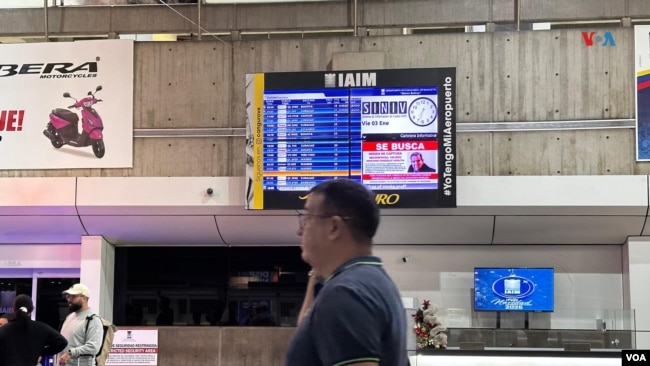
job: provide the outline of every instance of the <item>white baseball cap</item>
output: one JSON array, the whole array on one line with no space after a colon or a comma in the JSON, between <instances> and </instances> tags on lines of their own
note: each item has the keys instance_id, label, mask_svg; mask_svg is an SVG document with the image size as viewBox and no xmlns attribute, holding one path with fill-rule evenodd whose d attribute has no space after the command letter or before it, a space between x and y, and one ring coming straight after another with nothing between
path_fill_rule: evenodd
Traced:
<instances>
[{"instance_id":1,"label":"white baseball cap","mask_svg":"<svg viewBox=\"0 0 650 366\"><path fill-rule=\"evenodd\" d=\"M63 294L72 295L82 295L86 297L90 297L90 291L88 287L86 285L78 283L79 284L75 284L67 290L63 291Z\"/></svg>"}]
</instances>

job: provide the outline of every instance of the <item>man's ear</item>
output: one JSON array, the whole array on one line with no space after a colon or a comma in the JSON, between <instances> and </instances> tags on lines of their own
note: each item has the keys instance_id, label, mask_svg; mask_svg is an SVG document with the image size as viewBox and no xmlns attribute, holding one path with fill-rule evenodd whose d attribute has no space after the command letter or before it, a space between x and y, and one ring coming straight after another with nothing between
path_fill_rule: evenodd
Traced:
<instances>
[{"instance_id":1,"label":"man's ear","mask_svg":"<svg viewBox=\"0 0 650 366\"><path fill-rule=\"evenodd\" d=\"M342 235L342 231L344 228L345 223L344 223L342 218L339 216L332 216L330 219L330 226L329 230L327 234L329 240L334 240L338 239Z\"/></svg>"}]
</instances>

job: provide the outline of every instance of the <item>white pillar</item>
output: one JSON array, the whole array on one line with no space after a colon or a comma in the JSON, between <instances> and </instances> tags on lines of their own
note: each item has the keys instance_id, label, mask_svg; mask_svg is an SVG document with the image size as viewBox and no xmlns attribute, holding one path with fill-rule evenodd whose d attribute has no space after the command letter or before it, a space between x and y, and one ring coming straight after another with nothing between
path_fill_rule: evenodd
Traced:
<instances>
[{"instance_id":1,"label":"white pillar","mask_svg":"<svg viewBox=\"0 0 650 366\"><path fill-rule=\"evenodd\" d=\"M624 308L635 310L636 346L637 349L650 349L650 293L648 290L648 280L650 277L650 238L644 237L630 237L623 248L623 280Z\"/></svg>"},{"instance_id":2,"label":"white pillar","mask_svg":"<svg viewBox=\"0 0 650 366\"><path fill-rule=\"evenodd\" d=\"M100 236L83 236L81 244L81 253L80 282L88 286L91 292L91 296L89 300L89 306L98 314L102 317L112 321L113 309L114 285L115 247Z\"/></svg>"}]
</instances>

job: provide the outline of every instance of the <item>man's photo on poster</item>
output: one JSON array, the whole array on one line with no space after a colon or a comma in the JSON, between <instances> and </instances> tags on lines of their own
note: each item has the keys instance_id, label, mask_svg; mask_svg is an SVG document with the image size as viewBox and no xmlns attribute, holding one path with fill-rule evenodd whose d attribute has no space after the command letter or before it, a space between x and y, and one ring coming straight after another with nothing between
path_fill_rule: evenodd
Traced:
<instances>
[{"instance_id":1,"label":"man's photo on poster","mask_svg":"<svg viewBox=\"0 0 650 366\"><path fill-rule=\"evenodd\" d=\"M436 167L436 151L416 152L409 153L409 167L407 172L411 173L424 172L436 172L435 165Z\"/></svg>"}]
</instances>

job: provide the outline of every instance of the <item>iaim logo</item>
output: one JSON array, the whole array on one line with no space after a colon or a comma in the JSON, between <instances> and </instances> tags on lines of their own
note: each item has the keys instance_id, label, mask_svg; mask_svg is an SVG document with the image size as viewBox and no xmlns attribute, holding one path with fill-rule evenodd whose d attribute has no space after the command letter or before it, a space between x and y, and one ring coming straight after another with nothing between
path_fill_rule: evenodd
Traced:
<instances>
[{"instance_id":1,"label":"iaim logo","mask_svg":"<svg viewBox=\"0 0 650 366\"><path fill-rule=\"evenodd\" d=\"M331 88L336 87L336 74L332 73L328 73L324 75L325 88Z\"/></svg>"},{"instance_id":2,"label":"iaim logo","mask_svg":"<svg viewBox=\"0 0 650 366\"><path fill-rule=\"evenodd\" d=\"M607 31L602 34L602 35L595 32L581 32L585 44L588 48L594 45L594 44L602 46L616 46L614 38L611 32Z\"/></svg>"},{"instance_id":3,"label":"iaim logo","mask_svg":"<svg viewBox=\"0 0 650 366\"><path fill-rule=\"evenodd\" d=\"M361 72L359 73L337 73L339 74L329 73L325 74L324 77L325 87L357 87L376 86L376 72Z\"/></svg>"},{"instance_id":4,"label":"iaim logo","mask_svg":"<svg viewBox=\"0 0 650 366\"><path fill-rule=\"evenodd\" d=\"M524 277L513 275L500 278L494 281L492 285L492 289L495 294L506 299L520 299L531 295L535 290L535 286L532 281Z\"/></svg>"}]
</instances>

